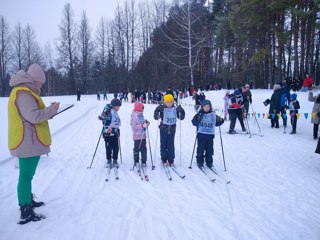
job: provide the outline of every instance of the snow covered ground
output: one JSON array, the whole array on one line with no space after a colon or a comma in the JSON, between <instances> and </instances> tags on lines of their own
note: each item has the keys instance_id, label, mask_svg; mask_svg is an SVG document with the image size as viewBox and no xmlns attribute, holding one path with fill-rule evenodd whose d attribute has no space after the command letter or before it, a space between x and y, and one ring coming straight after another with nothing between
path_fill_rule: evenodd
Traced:
<instances>
[{"instance_id":1,"label":"snow covered ground","mask_svg":"<svg viewBox=\"0 0 320 240\"><path fill-rule=\"evenodd\" d=\"M314 153L317 141L312 138L311 112L313 104L307 101L307 93L298 93L302 113L310 113L307 120L301 113L296 135L283 134L283 129L270 129L270 121L261 116L269 110L261 103L272 94L272 90L253 90L253 109L261 115L258 120L264 137L254 135L250 138L244 134L228 135L229 120L221 127L227 171L223 171L222 154L218 127L216 130L214 164L224 177L233 181L228 185L218 179L213 184L193 163L193 169L189 169L195 136L195 129L191 124L191 120L195 113L190 98L183 100L187 118L181 123L181 132L178 125L176 136L176 164L186 176L184 180L172 173L173 181L168 181L159 159L159 140L157 141L157 121L153 120L154 105L145 105L145 116L150 122L150 137L156 169L151 171L150 157L148 149L148 168L149 182L141 181L137 174L129 170L133 163L133 144L130 123L130 115L133 107L132 103L124 103L119 113L122 120L121 146L123 163L119 170L120 180L105 181L105 152L104 141L100 142L92 168L88 170L101 130L101 124L97 118L106 102L96 100L94 96L82 96L81 102L77 102L75 107L50 120L50 126L53 137L52 153L42 157L33 181L33 191L39 199L46 202L46 206L35 210L48 216L45 220L20 226L16 224L20 214L17 202L16 187L18 176L18 169L14 168L14 161L7 149L7 98L0 98L1 123L0 128L0 240L43 239L93 239L97 240L114 239L169 239L250 240L254 239L267 240L320 240L320 156ZM222 109L224 90L215 92L206 92L207 98L211 100L216 108ZM44 97L46 103L57 100L66 103L75 102L75 96ZM251 132L255 133L259 132L253 118L249 118ZM289 122L287 132L292 130ZM241 129L237 121L236 130ZM181 148L179 139L181 133Z\"/></svg>"}]
</instances>

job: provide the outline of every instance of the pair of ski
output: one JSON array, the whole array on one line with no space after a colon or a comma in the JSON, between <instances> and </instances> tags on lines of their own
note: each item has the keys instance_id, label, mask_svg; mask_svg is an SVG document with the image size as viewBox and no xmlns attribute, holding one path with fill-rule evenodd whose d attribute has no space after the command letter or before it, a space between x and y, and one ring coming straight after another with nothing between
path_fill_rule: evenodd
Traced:
<instances>
[{"instance_id":1,"label":"pair of ski","mask_svg":"<svg viewBox=\"0 0 320 240\"><path fill-rule=\"evenodd\" d=\"M170 169L182 179L186 178L185 177L185 175L180 173L177 169L173 164L169 165L170 164L163 164L163 167L165 171L167 177L170 182L172 179L171 173Z\"/></svg>"},{"instance_id":2,"label":"pair of ski","mask_svg":"<svg viewBox=\"0 0 320 240\"><path fill-rule=\"evenodd\" d=\"M119 166L113 166L113 164L108 164L107 167L107 175L105 181L109 181L111 174L112 168L114 171L115 180L119 180L118 170Z\"/></svg>"},{"instance_id":3,"label":"pair of ski","mask_svg":"<svg viewBox=\"0 0 320 240\"><path fill-rule=\"evenodd\" d=\"M228 180L226 180L223 175L219 174L217 170L213 167L211 168L202 166L200 167L199 168L211 182L215 182L216 178L216 177L225 183L228 184L232 181ZM208 172L207 170L208 169L212 172ZM213 177L211 173L215 174L214 175L214 177Z\"/></svg>"},{"instance_id":4,"label":"pair of ski","mask_svg":"<svg viewBox=\"0 0 320 240\"><path fill-rule=\"evenodd\" d=\"M137 172L141 180L149 181L149 179L147 174L146 165L144 164L136 163L134 164L132 169L130 169L130 171L134 171L135 168L137 168Z\"/></svg>"},{"instance_id":5,"label":"pair of ski","mask_svg":"<svg viewBox=\"0 0 320 240\"><path fill-rule=\"evenodd\" d=\"M260 133L252 133L250 134L246 132L238 132L230 134L228 131L227 134L232 135L238 135L236 134L240 135L244 135L257 136L264 137L264 135Z\"/></svg>"}]
</instances>

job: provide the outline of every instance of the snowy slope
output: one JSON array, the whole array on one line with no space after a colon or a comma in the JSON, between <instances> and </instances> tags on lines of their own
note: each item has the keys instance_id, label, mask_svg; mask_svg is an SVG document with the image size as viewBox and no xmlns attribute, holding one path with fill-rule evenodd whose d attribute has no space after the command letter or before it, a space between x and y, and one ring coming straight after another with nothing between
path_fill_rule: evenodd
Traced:
<instances>
[{"instance_id":1,"label":"snowy slope","mask_svg":"<svg viewBox=\"0 0 320 240\"><path fill-rule=\"evenodd\" d=\"M83 96L81 102L77 102L75 107L50 120L50 126L53 137L52 153L42 157L33 182L33 190L40 200L46 201L46 206L39 208L37 212L45 214L48 218L42 221L21 226L16 224L19 217L16 192L18 170L14 168L14 161L7 150L7 98L0 98L1 125L0 154L0 240L47 239L93 239L97 240L114 239L220 239L263 240L284 239L293 240L297 239L320 240L320 172L319 155L314 153L317 142L312 138L312 125L310 121L311 103L307 101L307 93L298 93L302 113L309 113L309 118L299 117L297 135L283 134L283 129L270 129L270 120L262 119L262 114L269 112L262 102L273 93L269 90L253 90L253 109L261 115L258 120L264 136L228 135L229 120L221 127L226 163L228 171L224 173L219 132L216 128L214 164L224 177L233 181L228 185L218 179L213 184L193 164L193 170L189 169L195 136L195 128L190 124L194 113L190 98L182 100L186 113L186 118L181 124L181 132L178 124L176 135L176 164L187 177L183 180L173 173L173 181L169 181L160 165L159 154L159 139L157 140L157 121L153 120L154 105L145 105L145 116L150 122L150 136L153 156L156 167L152 172L148 150L148 167L149 182L141 181L137 174L129 170L133 163L132 151L133 145L130 123L130 116L133 106L129 103L124 103L119 113L122 120L121 146L123 163L119 170L120 180L104 181L106 173L105 164L105 149L103 140L101 141L91 169L86 169L90 164L101 130L101 124L97 119L106 102L96 101L95 96ZM223 91L205 93L216 108L223 109ZM46 103L57 100L63 103L71 103L75 101L75 96L43 98ZM251 117L249 121L251 132L258 133L258 129ZM179 139L181 133L181 163L180 158ZM242 129L237 122L236 130Z\"/></svg>"}]
</instances>

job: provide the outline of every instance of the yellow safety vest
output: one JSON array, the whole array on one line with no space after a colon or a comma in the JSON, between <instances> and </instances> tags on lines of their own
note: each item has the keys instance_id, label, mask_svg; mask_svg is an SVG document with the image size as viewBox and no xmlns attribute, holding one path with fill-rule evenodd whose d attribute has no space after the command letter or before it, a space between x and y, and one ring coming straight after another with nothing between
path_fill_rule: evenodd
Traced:
<instances>
[{"instance_id":1,"label":"yellow safety vest","mask_svg":"<svg viewBox=\"0 0 320 240\"><path fill-rule=\"evenodd\" d=\"M12 91L9 98L8 107L8 146L10 150L17 149L23 140L24 134L24 127L22 119L17 108L16 103L17 93L20 91L28 91L37 101L39 109L45 108L45 105L42 100L40 96L28 88L24 87L15 87ZM35 131L38 139L40 143L46 146L51 145L51 136L48 121L43 121L43 122L35 124Z\"/></svg>"}]
</instances>

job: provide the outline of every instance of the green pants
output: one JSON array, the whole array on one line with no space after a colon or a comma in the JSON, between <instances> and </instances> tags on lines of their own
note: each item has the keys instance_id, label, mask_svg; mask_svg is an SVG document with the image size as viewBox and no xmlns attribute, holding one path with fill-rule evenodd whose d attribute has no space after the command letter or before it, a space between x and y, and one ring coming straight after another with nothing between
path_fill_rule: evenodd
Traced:
<instances>
[{"instance_id":1,"label":"green pants","mask_svg":"<svg viewBox=\"0 0 320 240\"><path fill-rule=\"evenodd\" d=\"M17 189L19 205L24 206L25 204L29 204L31 203L31 199L32 189L31 182L36 170L40 157L41 156L33 156L35 157L23 158L19 158L19 165L20 169L19 178Z\"/></svg>"}]
</instances>

